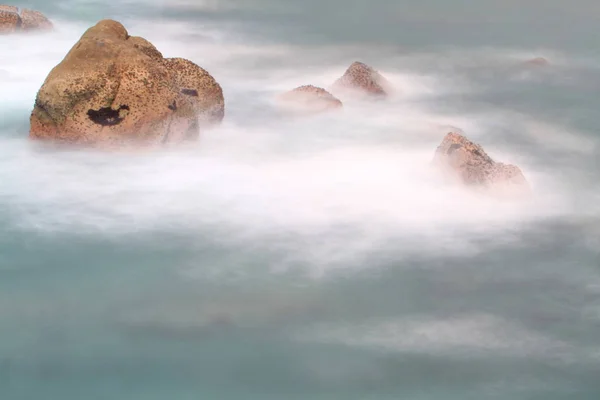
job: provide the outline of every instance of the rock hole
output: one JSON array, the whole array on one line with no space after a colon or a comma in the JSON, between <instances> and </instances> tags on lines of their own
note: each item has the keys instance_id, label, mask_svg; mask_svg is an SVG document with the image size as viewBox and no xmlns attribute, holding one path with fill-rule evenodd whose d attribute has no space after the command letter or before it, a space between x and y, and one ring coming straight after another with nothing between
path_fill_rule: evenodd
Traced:
<instances>
[{"instance_id":1,"label":"rock hole","mask_svg":"<svg viewBox=\"0 0 600 400\"><path fill-rule=\"evenodd\" d=\"M183 89L182 88L181 93L189 96L198 97L198 91L194 89Z\"/></svg>"},{"instance_id":2,"label":"rock hole","mask_svg":"<svg viewBox=\"0 0 600 400\"><path fill-rule=\"evenodd\" d=\"M170 105L168 105L168 108L172 110L172 111L176 111L177 109L176 101L172 101L174 102Z\"/></svg>"},{"instance_id":3,"label":"rock hole","mask_svg":"<svg viewBox=\"0 0 600 400\"><path fill-rule=\"evenodd\" d=\"M110 107L101 108L98 110L89 109L87 114L91 121L97 124L104 126L112 126L121 123L127 114L128 113L122 113L123 110L129 111L129 107L126 105L121 105L118 110L114 110Z\"/></svg>"},{"instance_id":4,"label":"rock hole","mask_svg":"<svg viewBox=\"0 0 600 400\"><path fill-rule=\"evenodd\" d=\"M447 154L449 155L451 154L458 149L462 147L462 145L458 144L452 144L447 151L446 155Z\"/></svg>"}]
</instances>

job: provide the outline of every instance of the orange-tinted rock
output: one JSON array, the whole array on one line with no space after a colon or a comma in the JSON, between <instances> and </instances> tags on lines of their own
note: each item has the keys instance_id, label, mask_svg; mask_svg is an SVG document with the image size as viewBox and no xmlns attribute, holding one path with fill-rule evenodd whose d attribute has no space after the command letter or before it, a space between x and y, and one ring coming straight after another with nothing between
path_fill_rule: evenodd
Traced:
<instances>
[{"instance_id":1,"label":"orange-tinted rock","mask_svg":"<svg viewBox=\"0 0 600 400\"><path fill-rule=\"evenodd\" d=\"M449 175L465 185L501 191L522 192L528 191L529 186L522 172L517 166L493 161L485 152L481 146L472 142L465 137L457 133L452 132L447 134L437 149L434 158L434 164L439 167Z\"/></svg>"},{"instance_id":2,"label":"orange-tinted rock","mask_svg":"<svg viewBox=\"0 0 600 400\"><path fill-rule=\"evenodd\" d=\"M141 37L133 36L129 36L128 40L134 47L142 52L148 56L155 59L163 59L162 53L151 43L145 39Z\"/></svg>"},{"instance_id":3,"label":"orange-tinted rock","mask_svg":"<svg viewBox=\"0 0 600 400\"><path fill-rule=\"evenodd\" d=\"M324 89L310 85L305 85L296 88L279 96L279 100L284 107L296 111L308 113L319 113L334 110L338 110L343 107L342 102Z\"/></svg>"},{"instance_id":4,"label":"orange-tinted rock","mask_svg":"<svg viewBox=\"0 0 600 400\"><path fill-rule=\"evenodd\" d=\"M15 6L7 5L0 5L0 11L10 12L19 14L19 8Z\"/></svg>"},{"instance_id":5,"label":"orange-tinted rock","mask_svg":"<svg viewBox=\"0 0 600 400\"><path fill-rule=\"evenodd\" d=\"M341 91L351 91L360 92L368 95L384 97L390 94L393 86L380 73L371 67L361 62L355 62L345 71L344 75L333 84L332 89L334 92Z\"/></svg>"},{"instance_id":6,"label":"orange-tinted rock","mask_svg":"<svg viewBox=\"0 0 600 400\"><path fill-rule=\"evenodd\" d=\"M35 10L23 9L20 14L22 22L21 29L25 31L38 30L49 30L53 28L53 24L41 13Z\"/></svg>"},{"instance_id":7,"label":"orange-tinted rock","mask_svg":"<svg viewBox=\"0 0 600 400\"><path fill-rule=\"evenodd\" d=\"M21 20L19 16L16 12L8 11L0 6L0 34L4 34L13 33L19 30L20 26Z\"/></svg>"},{"instance_id":8,"label":"orange-tinted rock","mask_svg":"<svg viewBox=\"0 0 600 400\"><path fill-rule=\"evenodd\" d=\"M532 59L525 62L524 65L528 66L537 67L542 67L549 66L550 62L546 59L542 57L538 57Z\"/></svg>"},{"instance_id":9,"label":"orange-tinted rock","mask_svg":"<svg viewBox=\"0 0 600 400\"><path fill-rule=\"evenodd\" d=\"M172 74L176 86L180 88L180 92L185 95L193 103L195 111L196 109L201 121L211 124L220 122L224 117L224 100L221 86L216 81L207 71L188 60L181 58L164 59L164 64Z\"/></svg>"},{"instance_id":10,"label":"orange-tinted rock","mask_svg":"<svg viewBox=\"0 0 600 400\"><path fill-rule=\"evenodd\" d=\"M132 145L137 146L149 146L178 142L197 137L199 133L199 118L211 123L220 123L224 114L224 101L221 87L208 72L189 61L182 59L164 59L161 54L152 44L141 38L129 36L124 26L114 20L103 20L86 31L62 61L51 71L38 93L30 120L30 138L93 146L104 147Z\"/></svg>"},{"instance_id":11,"label":"orange-tinted rock","mask_svg":"<svg viewBox=\"0 0 600 400\"><path fill-rule=\"evenodd\" d=\"M40 30L48 30L53 28L52 23L40 12L28 9L21 9L14 6L4 5L0 5L0 33L10 33Z\"/></svg>"}]
</instances>

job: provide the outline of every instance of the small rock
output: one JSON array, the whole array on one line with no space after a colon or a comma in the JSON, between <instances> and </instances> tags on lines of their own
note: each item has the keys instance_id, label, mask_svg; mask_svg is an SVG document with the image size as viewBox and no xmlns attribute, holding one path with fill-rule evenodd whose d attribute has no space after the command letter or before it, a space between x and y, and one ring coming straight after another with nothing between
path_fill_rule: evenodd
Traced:
<instances>
[{"instance_id":1,"label":"small rock","mask_svg":"<svg viewBox=\"0 0 600 400\"><path fill-rule=\"evenodd\" d=\"M325 89L310 85L304 85L287 92L279 96L279 100L284 107L294 111L297 111L305 113L320 113L334 110L338 110L343 107L342 102L327 91Z\"/></svg>"},{"instance_id":2,"label":"small rock","mask_svg":"<svg viewBox=\"0 0 600 400\"><path fill-rule=\"evenodd\" d=\"M539 57L528 60L523 64L527 66L538 67L545 67L550 65L550 62L546 59L542 57Z\"/></svg>"},{"instance_id":3,"label":"small rock","mask_svg":"<svg viewBox=\"0 0 600 400\"><path fill-rule=\"evenodd\" d=\"M53 24L40 12L28 9L21 9L14 6L4 5L0 5L0 34L4 34L40 30L49 30L53 28Z\"/></svg>"},{"instance_id":4,"label":"small rock","mask_svg":"<svg viewBox=\"0 0 600 400\"><path fill-rule=\"evenodd\" d=\"M497 192L523 193L529 191L529 185L522 172L517 166L494 161L487 155L481 146L472 142L465 137L455 132L447 134L436 150L433 162L437 166L450 177L469 187L488 189Z\"/></svg>"},{"instance_id":5,"label":"small rock","mask_svg":"<svg viewBox=\"0 0 600 400\"><path fill-rule=\"evenodd\" d=\"M334 92L339 91L349 91L360 92L371 96L384 97L388 96L392 89L392 85L377 71L371 67L361 62L355 62L345 71L344 75L333 84L332 89Z\"/></svg>"},{"instance_id":6,"label":"small rock","mask_svg":"<svg viewBox=\"0 0 600 400\"><path fill-rule=\"evenodd\" d=\"M22 22L21 29L25 31L36 30L49 30L53 28L53 24L41 13L35 10L23 9L20 14Z\"/></svg>"}]
</instances>

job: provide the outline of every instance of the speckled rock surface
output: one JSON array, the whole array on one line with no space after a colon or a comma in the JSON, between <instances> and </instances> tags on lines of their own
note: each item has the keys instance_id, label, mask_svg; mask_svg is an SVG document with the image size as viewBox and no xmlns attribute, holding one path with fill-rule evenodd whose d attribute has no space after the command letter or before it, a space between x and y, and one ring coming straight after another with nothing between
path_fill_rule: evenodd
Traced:
<instances>
[{"instance_id":1,"label":"speckled rock surface","mask_svg":"<svg viewBox=\"0 0 600 400\"><path fill-rule=\"evenodd\" d=\"M499 190L511 190L515 188L515 192L526 192L529 188L528 183L519 167L494 161L487 154L480 145L474 143L458 133L451 132L447 134L436 150L433 162L445 172L467 186Z\"/></svg>"},{"instance_id":2,"label":"speckled rock surface","mask_svg":"<svg viewBox=\"0 0 600 400\"><path fill-rule=\"evenodd\" d=\"M24 9L8 5L0 5L0 34L5 34L29 31L42 30L48 30L53 28L53 24L40 12L28 9Z\"/></svg>"},{"instance_id":3,"label":"speckled rock surface","mask_svg":"<svg viewBox=\"0 0 600 400\"><path fill-rule=\"evenodd\" d=\"M343 76L334 83L331 88L334 93L339 92L356 92L372 96L385 97L389 95L392 90L392 86L389 81L373 68L361 62L354 62L345 72Z\"/></svg>"},{"instance_id":4,"label":"speckled rock surface","mask_svg":"<svg viewBox=\"0 0 600 400\"><path fill-rule=\"evenodd\" d=\"M216 123L221 121L224 114L224 101L221 87L208 72L189 61L181 59L164 59L159 51L150 43L142 38L129 36L124 26L117 21L103 20L85 32L59 65L51 71L38 93L30 120L30 137L34 139L50 140L75 144L106 147L130 145L139 146L151 146L179 142L197 137L199 133L199 122Z\"/></svg>"},{"instance_id":5,"label":"speckled rock surface","mask_svg":"<svg viewBox=\"0 0 600 400\"><path fill-rule=\"evenodd\" d=\"M324 89L310 85L304 85L282 94L278 98L281 105L290 110L305 113L320 113L329 111L342 109L343 105L341 101Z\"/></svg>"},{"instance_id":6,"label":"speckled rock surface","mask_svg":"<svg viewBox=\"0 0 600 400\"><path fill-rule=\"evenodd\" d=\"M214 122L220 122L224 117L224 104L222 88L207 71L188 60L181 58L172 58L168 59L164 59L164 63L168 70L172 73L175 84L180 88L180 92L192 103L201 121Z\"/></svg>"}]
</instances>

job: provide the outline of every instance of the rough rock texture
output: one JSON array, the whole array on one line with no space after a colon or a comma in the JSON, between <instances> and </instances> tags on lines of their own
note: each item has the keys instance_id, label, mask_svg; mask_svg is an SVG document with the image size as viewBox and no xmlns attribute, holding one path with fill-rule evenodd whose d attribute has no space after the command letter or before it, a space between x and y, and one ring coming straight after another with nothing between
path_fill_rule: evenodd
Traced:
<instances>
[{"instance_id":1,"label":"rough rock texture","mask_svg":"<svg viewBox=\"0 0 600 400\"><path fill-rule=\"evenodd\" d=\"M13 33L20 29L20 25L21 21L19 15L15 12L7 11L0 8L0 34L6 34Z\"/></svg>"},{"instance_id":2,"label":"rough rock texture","mask_svg":"<svg viewBox=\"0 0 600 400\"><path fill-rule=\"evenodd\" d=\"M103 147L121 146L131 144L136 146L174 143L196 138L199 134L199 122L219 123L224 115L224 100L221 87L208 72L189 61L180 58L164 59L159 51L149 42L142 38L129 36L123 25L113 20L103 20L93 27L88 29L66 56L50 73L38 93L30 120L30 137L70 143Z\"/></svg>"},{"instance_id":3,"label":"rough rock texture","mask_svg":"<svg viewBox=\"0 0 600 400\"><path fill-rule=\"evenodd\" d=\"M301 112L312 113L319 113L334 110L338 110L343 107L342 102L324 89L310 85L305 85L296 88L281 95L279 99L282 105L289 109Z\"/></svg>"},{"instance_id":4,"label":"rough rock texture","mask_svg":"<svg viewBox=\"0 0 600 400\"><path fill-rule=\"evenodd\" d=\"M434 164L450 175L456 178L465 185L478 187L482 188L504 190L504 189L520 191L528 190L529 186L523 174L517 166L493 161L485 152L481 146L470 141L465 137L457 133L452 132L447 134L436 151L434 158Z\"/></svg>"},{"instance_id":5,"label":"rough rock texture","mask_svg":"<svg viewBox=\"0 0 600 400\"><path fill-rule=\"evenodd\" d=\"M361 62L355 62L345 71L344 75L333 84L332 89L334 92L341 91L357 91L368 95L384 97L390 94L392 86L380 73L371 67Z\"/></svg>"},{"instance_id":6,"label":"rough rock texture","mask_svg":"<svg viewBox=\"0 0 600 400\"><path fill-rule=\"evenodd\" d=\"M164 64L173 75L175 85L180 88L180 93L186 96L192 101L200 119L204 121L215 122L220 122L224 117L224 104L222 88L208 72L190 61L180 58L163 59Z\"/></svg>"},{"instance_id":7,"label":"rough rock texture","mask_svg":"<svg viewBox=\"0 0 600 400\"><path fill-rule=\"evenodd\" d=\"M52 23L41 13L37 11L26 9L22 9L14 6L4 5L0 5L0 34L39 30L48 30L53 28Z\"/></svg>"}]
</instances>

